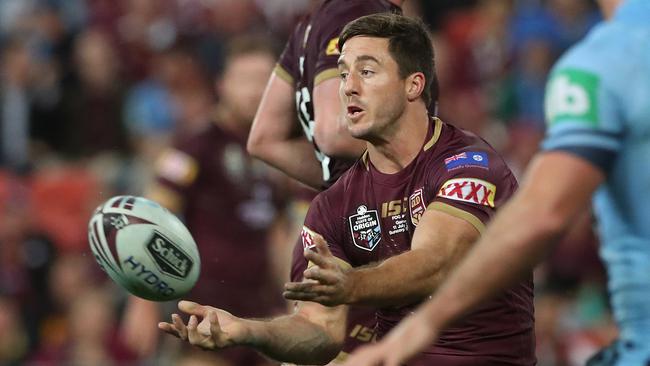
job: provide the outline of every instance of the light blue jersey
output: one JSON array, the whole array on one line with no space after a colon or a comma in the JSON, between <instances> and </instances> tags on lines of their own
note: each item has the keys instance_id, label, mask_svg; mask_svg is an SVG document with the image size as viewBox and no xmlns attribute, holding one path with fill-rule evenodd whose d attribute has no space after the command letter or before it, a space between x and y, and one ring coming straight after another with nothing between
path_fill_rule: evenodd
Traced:
<instances>
[{"instance_id":1,"label":"light blue jersey","mask_svg":"<svg viewBox=\"0 0 650 366\"><path fill-rule=\"evenodd\" d=\"M601 242L601 256L607 265L612 303L615 317L621 332L617 365L650 365L650 334L650 0L626 0L618 9L612 20L595 27L585 39L570 50L554 67L547 87L546 112L549 128L543 149L567 151L586 159L602 169L606 175L606 181L597 191L593 199Z\"/></svg>"}]
</instances>

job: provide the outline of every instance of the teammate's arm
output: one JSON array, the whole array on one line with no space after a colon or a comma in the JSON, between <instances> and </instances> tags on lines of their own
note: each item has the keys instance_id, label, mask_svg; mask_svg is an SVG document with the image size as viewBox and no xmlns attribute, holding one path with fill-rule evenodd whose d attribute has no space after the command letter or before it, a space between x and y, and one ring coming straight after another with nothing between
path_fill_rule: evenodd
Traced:
<instances>
[{"instance_id":1,"label":"teammate's arm","mask_svg":"<svg viewBox=\"0 0 650 366\"><path fill-rule=\"evenodd\" d=\"M178 308L191 316L186 326L177 314L172 314L172 323L159 323L159 329L204 349L215 350L237 345L251 347L276 360L302 364L324 364L335 358L343 344L347 312L347 306L325 307L316 303L298 303L294 314L267 320L254 320L238 318L222 310L185 301L181 301Z\"/></svg>"},{"instance_id":2,"label":"teammate's arm","mask_svg":"<svg viewBox=\"0 0 650 366\"><path fill-rule=\"evenodd\" d=\"M357 158L362 154L366 146L365 142L361 140L353 138L350 134L345 123L342 112L342 106L338 95L340 82L337 69L331 69L337 77L324 80L315 85L313 93L314 103L314 117L315 121L314 132L314 138L319 148L325 155L350 158L352 159Z\"/></svg>"},{"instance_id":3,"label":"teammate's arm","mask_svg":"<svg viewBox=\"0 0 650 366\"><path fill-rule=\"evenodd\" d=\"M552 244L569 226L582 210L586 209L593 193L605 178L603 172L593 164L569 153L557 151L543 153L532 162L522 185L511 201L498 213L486 232L469 256L450 277L448 281L435 296L422 310L431 317L431 322L438 327L444 326L489 297L498 293L532 269L543 257Z\"/></svg>"},{"instance_id":4,"label":"teammate's arm","mask_svg":"<svg viewBox=\"0 0 650 366\"><path fill-rule=\"evenodd\" d=\"M429 209L422 216L412 241L411 250L390 258L375 266L344 270L339 266L331 266L326 263L331 257L326 245L319 237L317 241L317 251L306 251L305 256L316 265L305 271L305 282L285 284L285 298L314 301L329 305L346 304L358 304L376 306L393 306L409 304L429 296L445 278L450 269L456 265L479 235L478 230L469 222L441 211Z\"/></svg>"},{"instance_id":5,"label":"teammate's arm","mask_svg":"<svg viewBox=\"0 0 650 366\"><path fill-rule=\"evenodd\" d=\"M293 138L291 134L296 115L293 89L292 85L274 72L269 80L261 102L258 108L247 142L247 150L253 156L282 171L291 177L313 188L318 189L322 186L322 170L313 150L313 146L304 136Z\"/></svg>"},{"instance_id":6,"label":"teammate's arm","mask_svg":"<svg viewBox=\"0 0 650 366\"><path fill-rule=\"evenodd\" d=\"M380 364L385 365L399 365L429 345L445 327L482 302L499 293L531 270L541 260L556 238L565 232L582 210L587 207L591 196L604 179L604 174L600 169L583 159L566 152L547 152L538 156L531 164L521 187L512 199L497 214L475 247L430 300L425 303L416 313L394 329L384 341L361 352L349 361L349 365L359 366ZM410 342L404 342L404 338L408 338Z\"/></svg>"}]
</instances>

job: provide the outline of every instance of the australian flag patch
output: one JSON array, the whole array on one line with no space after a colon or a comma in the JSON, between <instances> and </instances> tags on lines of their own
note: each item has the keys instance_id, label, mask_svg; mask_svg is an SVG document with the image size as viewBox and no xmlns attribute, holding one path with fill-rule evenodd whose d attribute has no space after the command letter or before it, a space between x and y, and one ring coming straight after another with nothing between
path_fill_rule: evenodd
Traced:
<instances>
[{"instance_id":1,"label":"australian flag patch","mask_svg":"<svg viewBox=\"0 0 650 366\"><path fill-rule=\"evenodd\" d=\"M454 169L469 167L476 167L481 168L488 169L489 165L488 156L486 152L463 152L449 157L444 160L447 171L456 170Z\"/></svg>"}]
</instances>

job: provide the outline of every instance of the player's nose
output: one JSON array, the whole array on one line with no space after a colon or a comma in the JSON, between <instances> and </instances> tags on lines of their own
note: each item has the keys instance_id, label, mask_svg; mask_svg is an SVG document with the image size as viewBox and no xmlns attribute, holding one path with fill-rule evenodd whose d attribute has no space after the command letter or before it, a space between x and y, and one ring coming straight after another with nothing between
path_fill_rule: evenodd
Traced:
<instances>
[{"instance_id":1,"label":"player's nose","mask_svg":"<svg viewBox=\"0 0 650 366\"><path fill-rule=\"evenodd\" d=\"M359 78L354 75L354 73L350 73L345 79L343 82L343 91L346 96L358 95L359 93L359 89L358 91L359 85Z\"/></svg>"}]
</instances>

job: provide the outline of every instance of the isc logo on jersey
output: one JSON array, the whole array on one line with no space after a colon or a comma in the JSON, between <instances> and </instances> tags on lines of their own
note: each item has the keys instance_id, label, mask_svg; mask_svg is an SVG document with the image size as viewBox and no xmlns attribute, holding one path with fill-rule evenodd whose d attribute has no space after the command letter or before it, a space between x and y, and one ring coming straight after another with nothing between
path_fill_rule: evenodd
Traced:
<instances>
[{"instance_id":1,"label":"isc logo on jersey","mask_svg":"<svg viewBox=\"0 0 650 366\"><path fill-rule=\"evenodd\" d=\"M487 206L494 207L494 200L496 192L496 185L480 179L470 178L456 178L446 181L438 192L438 196L452 200L465 202Z\"/></svg>"}]
</instances>

